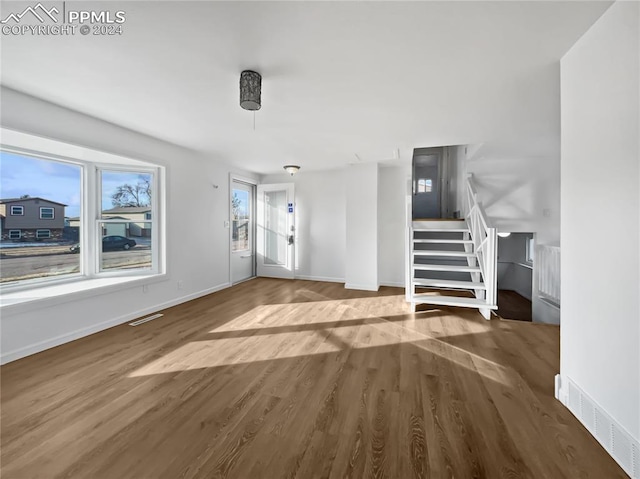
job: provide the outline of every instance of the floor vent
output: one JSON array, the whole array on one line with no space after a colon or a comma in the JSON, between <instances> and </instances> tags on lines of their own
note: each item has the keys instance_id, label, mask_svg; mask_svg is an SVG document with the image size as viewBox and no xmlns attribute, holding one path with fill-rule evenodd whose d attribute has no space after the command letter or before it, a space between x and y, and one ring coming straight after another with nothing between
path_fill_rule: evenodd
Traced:
<instances>
[{"instance_id":1,"label":"floor vent","mask_svg":"<svg viewBox=\"0 0 640 479\"><path fill-rule=\"evenodd\" d=\"M137 326L142 324L153 320L159 318L163 316L164 315L159 313L135 321L128 324L131 326Z\"/></svg>"},{"instance_id":2,"label":"floor vent","mask_svg":"<svg viewBox=\"0 0 640 479\"><path fill-rule=\"evenodd\" d=\"M560 387L562 391L557 396L594 436L631 478L640 479L640 467L638 455L640 450L640 445L623 426L616 421L588 395L569 378L563 377L560 380Z\"/></svg>"}]
</instances>

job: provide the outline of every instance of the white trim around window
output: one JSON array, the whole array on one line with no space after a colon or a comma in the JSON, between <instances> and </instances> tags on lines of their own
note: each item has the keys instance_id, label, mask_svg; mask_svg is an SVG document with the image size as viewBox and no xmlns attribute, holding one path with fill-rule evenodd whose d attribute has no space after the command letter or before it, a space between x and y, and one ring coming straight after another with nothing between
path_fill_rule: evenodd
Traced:
<instances>
[{"instance_id":1,"label":"white trim around window","mask_svg":"<svg viewBox=\"0 0 640 479\"><path fill-rule=\"evenodd\" d=\"M40 207L40 219L55 219L55 208L51 207ZM47 213L45 213L45 210L47 210ZM50 215L49 213L50 210Z\"/></svg>"},{"instance_id":2,"label":"white trim around window","mask_svg":"<svg viewBox=\"0 0 640 479\"><path fill-rule=\"evenodd\" d=\"M62 286L69 293L76 291L101 287L105 279L112 286L121 281L126 283L138 277L147 282L155 282L166 277L165 213L166 209L165 170L163 166L152 163L103 152L2 128L0 128L1 137L0 148L4 151L25 156L75 165L81 168L80 178L82 199L80 209L80 219L81 231L79 245L79 254L80 272L44 278L27 279L8 282L1 285L0 291L0 306L10 303L14 295L22 295L18 301L22 303L30 300L22 298L25 291L51 285ZM101 270L99 263L102 252L102 237L98 226L105 221L101 217L102 211L100 187L100 172L105 170L149 173L153 176L151 236L152 268ZM46 207L40 207L45 209L45 220L47 215ZM81 282L87 286L80 286Z\"/></svg>"},{"instance_id":3,"label":"white trim around window","mask_svg":"<svg viewBox=\"0 0 640 479\"><path fill-rule=\"evenodd\" d=\"M11 205L10 208L10 215L13 216L24 216L24 206L20 205ZM18 211L20 212L15 212Z\"/></svg>"},{"instance_id":4,"label":"white trim around window","mask_svg":"<svg viewBox=\"0 0 640 479\"><path fill-rule=\"evenodd\" d=\"M36 232L36 239L40 239L51 238L51 233L50 229L37 229Z\"/></svg>"},{"instance_id":5,"label":"white trim around window","mask_svg":"<svg viewBox=\"0 0 640 479\"><path fill-rule=\"evenodd\" d=\"M22 237L21 230L19 229L12 229L14 230L9 230L9 239L19 239Z\"/></svg>"}]
</instances>

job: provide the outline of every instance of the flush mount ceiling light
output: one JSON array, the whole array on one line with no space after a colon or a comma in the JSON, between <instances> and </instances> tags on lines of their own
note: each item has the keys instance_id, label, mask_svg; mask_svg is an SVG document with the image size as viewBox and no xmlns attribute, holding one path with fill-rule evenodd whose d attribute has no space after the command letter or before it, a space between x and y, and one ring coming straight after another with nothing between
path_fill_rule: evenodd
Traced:
<instances>
[{"instance_id":1,"label":"flush mount ceiling light","mask_svg":"<svg viewBox=\"0 0 640 479\"><path fill-rule=\"evenodd\" d=\"M261 75L254 71L246 70L241 73L240 82L240 105L243 109L253 111L259 110L261 107Z\"/></svg>"},{"instance_id":2,"label":"flush mount ceiling light","mask_svg":"<svg viewBox=\"0 0 640 479\"><path fill-rule=\"evenodd\" d=\"M286 165L283 167L285 171L286 171L292 176L299 171L300 167L301 166L293 165Z\"/></svg>"},{"instance_id":3,"label":"flush mount ceiling light","mask_svg":"<svg viewBox=\"0 0 640 479\"><path fill-rule=\"evenodd\" d=\"M500 237L505 238L510 236L512 234L509 232L499 232L496 234Z\"/></svg>"}]
</instances>

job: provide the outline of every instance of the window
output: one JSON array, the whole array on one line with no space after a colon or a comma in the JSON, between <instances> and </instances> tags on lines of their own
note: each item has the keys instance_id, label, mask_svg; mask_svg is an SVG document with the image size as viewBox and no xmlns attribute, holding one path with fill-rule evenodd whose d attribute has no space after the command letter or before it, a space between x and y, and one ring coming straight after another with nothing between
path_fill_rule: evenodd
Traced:
<instances>
[{"instance_id":1,"label":"window","mask_svg":"<svg viewBox=\"0 0 640 479\"><path fill-rule=\"evenodd\" d=\"M41 139L20 133L2 131L6 144L19 145L0 148L0 189L5 197L26 198L33 203L10 209L10 213L24 213L24 208L35 203L39 213L31 221L37 223L27 229L11 229L10 216L5 219L5 242L0 240L0 250L3 254L0 267L0 282L7 293L18 288L30 288L51 280L88 279L106 276L125 277L163 273L159 232L163 216L159 210L160 200L154 196L161 184L162 168L148 163L54 141ZM47 149L47 153L34 153L35 145Z\"/></svg>"},{"instance_id":2,"label":"window","mask_svg":"<svg viewBox=\"0 0 640 479\"><path fill-rule=\"evenodd\" d=\"M535 246L534 239L532 238L527 238L526 243L526 262L528 263L532 263L534 262L535 254Z\"/></svg>"},{"instance_id":3,"label":"window","mask_svg":"<svg viewBox=\"0 0 640 479\"><path fill-rule=\"evenodd\" d=\"M40 207L40 219L54 219L54 208L50 207Z\"/></svg>"},{"instance_id":4,"label":"window","mask_svg":"<svg viewBox=\"0 0 640 479\"><path fill-rule=\"evenodd\" d=\"M417 182L417 193L430 193L432 190L432 179L430 178L420 178Z\"/></svg>"},{"instance_id":5,"label":"window","mask_svg":"<svg viewBox=\"0 0 640 479\"><path fill-rule=\"evenodd\" d=\"M141 270L153 268L153 233L154 225L151 219L153 214L147 210L152 206L154 177L153 173L141 171L120 171L113 169L101 169L99 173L101 178L101 216L97 226L98 231L102 233L99 267L100 271L131 270Z\"/></svg>"},{"instance_id":6,"label":"window","mask_svg":"<svg viewBox=\"0 0 640 479\"><path fill-rule=\"evenodd\" d=\"M232 252L245 251L250 249L250 207L249 198L250 192L246 190L233 188L231 201L232 209Z\"/></svg>"},{"instance_id":7,"label":"window","mask_svg":"<svg viewBox=\"0 0 640 479\"><path fill-rule=\"evenodd\" d=\"M63 222L59 225L50 222L52 228L38 229L39 218L54 220L54 207L43 207L38 210L33 206L33 217L28 224L19 224L23 228L9 230L9 239L21 242L0 242L0 251L4 253L0 265L0 283L51 279L80 273L80 256L68 254L73 242L63 233ZM22 197L30 203L26 205L12 205L11 214L24 215L26 208L35 203L37 198L67 205L62 211L62 215L79 216L81 209L81 166L70 162L54 160L14 151L5 151L3 148L0 152L0 164L2 171L0 178L0 188L5 196ZM53 239L52 232L54 228L60 228L60 235ZM5 226L11 228L11 215L5 219ZM39 240L52 238L44 244ZM40 212L35 216L36 211Z\"/></svg>"}]
</instances>

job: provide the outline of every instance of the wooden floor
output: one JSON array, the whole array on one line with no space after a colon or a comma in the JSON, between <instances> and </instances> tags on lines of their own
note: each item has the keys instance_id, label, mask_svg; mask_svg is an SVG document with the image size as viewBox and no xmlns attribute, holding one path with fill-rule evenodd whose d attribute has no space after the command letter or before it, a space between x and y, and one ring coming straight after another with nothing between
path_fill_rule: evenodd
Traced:
<instances>
[{"instance_id":1,"label":"wooden floor","mask_svg":"<svg viewBox=\"0 0 640 479\"><path fill-rule=\"evenodd\" d=\"M559 329L553 326L498 320L486 321L473 310L441 308L411 314L400 289L384 288L378 293L345 290L341 284L300 281L257 279L165 311L164 317L137 327L124 325L1 367L1 479L24 478L275 478L368 477L409 478L624 478L624 473L553 395L553 379L559 368Z\"/></svg>"},{"instance_id":2,"label":"wooden floor","mask_svg":"<svg viewBox=\"0 0 640 479\"><path fill-rule=\"evenodd\" d=\"M496 312L500 318L506 319L524 321L532 321L532 302L515 291L509 290L504 290L500 289L497 293L497 299L498 309Z\"/></svg>"}]
</instances>

